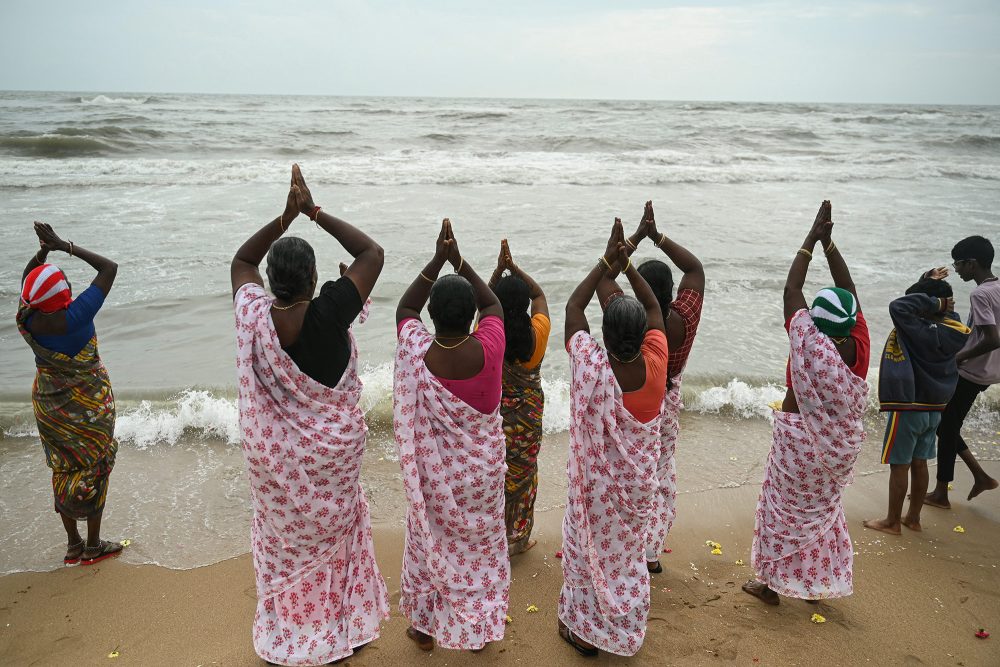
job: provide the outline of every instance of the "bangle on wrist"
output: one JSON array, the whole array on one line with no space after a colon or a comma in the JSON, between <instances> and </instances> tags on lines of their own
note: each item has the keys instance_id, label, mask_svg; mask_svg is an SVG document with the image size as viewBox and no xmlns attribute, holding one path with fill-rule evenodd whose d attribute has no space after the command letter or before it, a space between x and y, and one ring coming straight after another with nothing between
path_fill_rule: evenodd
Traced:
<instances>
[{"instance_id":1,"label":"bangle on wrist","mask_svg":"<svg viewBox=\"0 0 1000 667\"><path fill-rule=\"evenodd\" d=\"M74 244L72 241L68 241L68 252L70 256L74 256Z\"/></svg>"},{"instance_id":2,"label":"bangle on wrist","mask_svg":"<svg viewBox=\"0 0 1000 667\"><path fill-rule=\"evenodd\" d=\"M456 268L455 273L458 274L464 266L464 258L460 256L460 263L458 267Z\"/></svg>"},{"instance_id":3,"label":"bangle on wrist","mask_svg":"<svg viewBox=\"0 0 1000 667\"><path fill-rule=\"evenodd\" d=\"M321 210L321 207L317 205L312 208L307 214L310 219L315 222L317 219L318 215Z\"/></svg>"},{"instance_id":4,"label":"bangle on wrist","mask_svg":"<svg viewBox=\"0 0 1000 667\"><path fill-rule=\"evenodd\" d=\"M627 273L627 272L631 266L631 261L628 257L626 266L622 269L621 273Z\"/></svg>"},{"instance_id":5,"label":"bangle on wrist","mask_svg":"<svg viewBox=\"0 0 1000 667\"><path fill-rule=\"evenodd\" d=\"M630 238L626 238L626 244L634 250L637 250L637 244L634 243Z\"/></svg>"},{"instance_id":6,"label":"bangle on wrist","mask_svg":"<svg viewBox=\"0 0 1000 667\"><path fill-rule=\"evenodd\" d=\"M432 284L437 280L428 277L422 272L419 273L419 274L421 278L422 278Z\"/></svg>"},{"instance_id":7,"label":"bangle on wrist","mask_svg":"<svg viewBox=\"0 0 1000 667\"><path fill-rule=\"evenodd\" d=\"M807 257L807 259L811 259L813 256L812 252L806 248L802 247L797 250L797 254L801 254Z\"/></svg>"},{"instance_id":8,"label":"bangle on wrist","mask_svg":"<svg viewBox=\"0 0 1000 667\"><path fill-rule=\"evenodd\" d=\"M614 270L604 255L601 255L599 259L598 266L603 262L603 263L607 270L613 273Z\"/></svg>"},{"instance_id":9,"label":"bangle on wrist","mask_svg":"<svg viewBox=\"0 0 1000 667\"><path fill-rule=\"evenodd\" d=\"M662 244L666 239L665 233L661 232L660 237L660 238L656 244L657 248L662 248Z\"/></svg>"},{"instance_id":10,"label":"bangle on wrist","mask_svg":"<svg viewBox=\"0 0 1000 667\"><path fill-rule=\"evenodd\" d=\"M830 255L837 250L837 246L836 246L835 242L831 241L830 245L826 248L824 249L824 253L828 256Z\"/></svg>"}]
</instances>

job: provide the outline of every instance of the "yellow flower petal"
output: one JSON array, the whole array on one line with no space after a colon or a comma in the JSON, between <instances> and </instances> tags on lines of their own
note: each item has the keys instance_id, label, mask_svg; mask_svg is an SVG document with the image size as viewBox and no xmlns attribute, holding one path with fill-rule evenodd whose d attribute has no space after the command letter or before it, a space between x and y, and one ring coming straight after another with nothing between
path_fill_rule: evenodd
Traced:
<instances>
[{"instance_id":1,"label":"yellow flower petal","mask_svg":"<svg viewBox=\"0 0 1000 667\"><path fill-rule=\"evenodd\" d=\"M533 604L528 605L526 612L531 613L536 613L539 611L537 606Z\"/></svg>"},{"instance_id":2,"label":"yellow flower petal","mask_svg":"<svg viewBox=\"0 0 1000 667\"><path fill-rule=\"evenodd\" d=\"M112 659L120 656L119 650L115 650L108 654L108 658Z\"/></svg>"},{"instance_id":3,"label":"yellow flower petal","mask_svg":"<svg viewBox=\"0 0 1000 667\"><path fill-rule=\"evenodd\" d=\"M964 533L965 531L964 527L960 526L962 525L958 525L954 527L953 531L957 533Z\"/></svg>"},{"instance_id":4,"label":"yellow flower petal","mask_svg":"<svg viewBox=\"0 0 1000 667\"><path fill-rule=\"evenodd\" d=\"M782 401L780 400L776 400L771 402L767 405L775 411L780 411L782 406Z\"/></svg>"},{"instance_id":5,"label":"yellow flower petal","mask_svg":"<svg viewBox=\"0 0 1000 667\"><path fill-rule=\"evenodd\" d=\"M819 614L813 613L810 620L814 623L826 623L826 618Z\"/></svg>"},{"instance_id":6,"label":"yellow flower petal","mask_svg":"<svg viewBox=\"0 0 1000 667\"><path fill-rule=\"evenodd\" d=\"M952 483L948 483L947 488L949 490L954 490L953 484Z\"/></svg>"},{"instance_id":7,"label":"yellow flower petal","mask_svg":"<svg viewBox=\"0 0 1000 667\"><path fill-rule=\"evenodd\" d=\"M508 615L506 615L505 618L505 623L508 624L512 623L513 621L513 619Z\"/></svg>"},{"instance_id":8,"label":"yellow flower petal","mask_svg":"<svg viewBox=\"0 0 1000 667\"><path fill-rule=\"evenodd\" d=\"M121 547L126 547L130 546L132 540L128 539L124 539L119 542L123 546Z\"/></svg>"},{"instance_id":9,"label":"yellow flower petal","mask_svg":"<svg viewBox=\"0 0 1000 667\"><path fill-rule=\"evenodd\" d=\"M744 566L744 561L741 559L739 559L735 561L735 565L740 566Z\"/></svg>"},{"instance_id":10,"label":"yellow flower petal","mask_svg":"<svg viewBox=\"0 0 1000 667\"><path fill-rule=\"evenodd\" d=\"M722 550L719 548L714 548L711 552L712 555L722 555Z\"/></svg>"}]
</instances>

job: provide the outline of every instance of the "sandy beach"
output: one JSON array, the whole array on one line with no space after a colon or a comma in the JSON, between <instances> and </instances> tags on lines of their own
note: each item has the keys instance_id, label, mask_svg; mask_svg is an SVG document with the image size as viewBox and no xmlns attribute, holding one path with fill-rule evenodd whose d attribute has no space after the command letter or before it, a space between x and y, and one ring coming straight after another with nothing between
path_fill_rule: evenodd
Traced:
<instances>
[{"instance_id":1,"label":"sandy beach","mask_svg":"<svg viewBox=\"0 0 1000 667\"><path fill-rule=\"evenodd\" d=\"M1000 625L1000 572L996 547L1000 531L998 497L988 493L973 503L965 502L966 471L960 468L953 511L924 508L924 532L893 537L861 528L862 519L884 516L888 477L882 473L860 475L846 495L846 510L856 550L854 596L817 605L785 599L779 607L768 607L739 590L748 577L754 511L761 467L753 464L745 482L728 488L704 488L694 470L704 455L721 459L727 421L737 425L743 442L729 451L762 459L770 438L767 422L688 417L679 452L680 491L677 520L669 538L663 573L652 577L650 624L643 649L630 660L607 655L588 660L580 657L556 635L556 607L561 580L559 559L566 434L545 438L535 549L512 560L513 581L506 639L478 655L444 650L423 654L404 636L406 623L396 610L403 536L399 517L376 516L375 548L392 597L393 615L378 640L343 665L559 665L676 664L805 665L817 663L908 665L1000 665L997 638L978 640L973 634L981 627L996 632ZM87 568L76 567L43 573L20 573L0 578L0 654L5 665L261 665L249 641L256 596L251 559L245 555L205 567L181 571L114 561ZM706 540L721 542L723 555L711 556ZM879 441L870 431L865 457L871 457ZM1000 476L1000 462L987 461L986 471ZM811 623L813 612L826 617L825 624Z\"/></svg>"}]
</instances>

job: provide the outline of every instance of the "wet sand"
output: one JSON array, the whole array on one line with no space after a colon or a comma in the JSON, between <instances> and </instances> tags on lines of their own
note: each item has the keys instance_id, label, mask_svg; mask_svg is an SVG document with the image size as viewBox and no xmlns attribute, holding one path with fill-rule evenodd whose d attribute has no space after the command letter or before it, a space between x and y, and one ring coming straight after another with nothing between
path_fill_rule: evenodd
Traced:
<instances>
[{"instance_id":1,"label":"wet sand","mask_svg":"<svg viewBox=\"0 0 1000 667\"><path fill-rule=\"evenodd\" d=\"M376 551L392 597L393 614L378 640L343 665L575 665L692 665L730 663L749 665L867 664L998 665L997 638L978 640L973 634L981 627L1000 632L1000 560L996 551L1000 529L1000 492L988 493L971 503L964 501L964 476L957 481L954 510L924 509L924 532L893 537L861 528L862 519L883 516L887 490L886 474L861 476L846 494L846 508L856 551L854 596L817 605L785 599L779 607L769 607L740 591L740 584L752 576L748 564L757 489L753 484L679 494L678 517L662 558L664 573L653 575L648 633L642 650L631 660L605 655L595 660L582 659L556 635L556 607L561 578L559 562L561 507L554 505L538 513L536 548L512 560L513 583L506 640L478 655L444 650L423 654L403 635L407 624L396 610L403 533L396 521L375 527ZM256 597L251 560L245 555L202 568L181 571L114 561L87 568L76 567L43 573L21 573L0 578L0 654L5 665L262 665L249 641ZM723 556L711 556L706 539L722 543ZM987 471L1000 477L1000 463L988 462ZM827 618L822 625L809 621L815 611ZM543 467L543 485L551 480L552 471ZM526 612L531 603L539 612Z\"/></svg>"}]
</instances>

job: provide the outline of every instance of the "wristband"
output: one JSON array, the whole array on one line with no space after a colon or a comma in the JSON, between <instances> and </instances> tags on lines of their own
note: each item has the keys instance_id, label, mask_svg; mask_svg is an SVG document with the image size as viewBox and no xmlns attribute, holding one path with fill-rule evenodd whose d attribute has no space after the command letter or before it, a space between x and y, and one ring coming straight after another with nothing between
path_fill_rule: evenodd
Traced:
<instances>
[{"instance_id":1,"label":"wristband","mask_svg":"<svg viewBox=\"0 0 1000 667\"><path fill-rule=\"evenodd\" d=\"M309 219L315 222L321 209L321 206L315 206L307 215Z\"/></svg>"}]
</instances>

